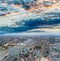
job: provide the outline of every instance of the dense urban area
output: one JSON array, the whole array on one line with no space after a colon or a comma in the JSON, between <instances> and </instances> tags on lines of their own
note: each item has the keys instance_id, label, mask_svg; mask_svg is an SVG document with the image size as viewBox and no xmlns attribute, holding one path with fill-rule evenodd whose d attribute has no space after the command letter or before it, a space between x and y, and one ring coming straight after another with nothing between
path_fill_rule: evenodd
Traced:
<instances>
[{"instance_id":1,"label":"dense urban area","mask_svg":"<svg viewBox=\"0 0 60 61\"><path fill-rule=\"evenodd\" d=\"M43 60L48 61L60 61L60 37L58 36L59 37L55 36L50 37L46 36L42 36L44 37L40 36L38 37L0 37L0 61L45 61Z\"/></svg>"},{"instance_id":2,"label":"dense urban area","mask_svg":"<svg viewBox=\"0 0 60 61\"><path fill-rule=\"evenodd\" d=\"M59 37L60 33L60 0L0 0L0 61L60 61L60 35ZM38 33L38 37L37 35L36 33ZM44 34L48 34L47 36ZM29 35L26 34L29 33ZM25 34L23 33L26 32ZM24 34L21 34L22 33ZM21 35L23 36L20 36ZM34 35L36 36L33 36ZM43 36L40 36L41 35Z\"/></svg>"}]
</instances>

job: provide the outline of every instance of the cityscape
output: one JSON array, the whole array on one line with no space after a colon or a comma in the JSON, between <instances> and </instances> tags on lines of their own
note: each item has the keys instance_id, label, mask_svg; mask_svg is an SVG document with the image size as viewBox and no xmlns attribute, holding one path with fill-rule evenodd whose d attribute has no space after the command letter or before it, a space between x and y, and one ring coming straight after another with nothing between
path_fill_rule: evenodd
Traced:
<instances>
[{"instance_id":1,"label":"cityscape","mask_svg":"<svg viewBox=\"0 0 60 61\"><path fill-rule=\"evenodd\" d=\"M34 36L36 35L30 36L23 36L19 35L21 36L13 36L15 37L9 36L2 36L4 37L0 36L0 61L45 61L43 60L48 61L60 61L60 36Z\"/></svg>"},{"instance_id":2,"label":"cityscape","mask_svg":"<svg viewBox=\"0 0 60 61\"><path fill-rule=\"evenodd\" d=\"M0 61L60 61L60 0L0 0Z\"/></svg>"}]
</instances>

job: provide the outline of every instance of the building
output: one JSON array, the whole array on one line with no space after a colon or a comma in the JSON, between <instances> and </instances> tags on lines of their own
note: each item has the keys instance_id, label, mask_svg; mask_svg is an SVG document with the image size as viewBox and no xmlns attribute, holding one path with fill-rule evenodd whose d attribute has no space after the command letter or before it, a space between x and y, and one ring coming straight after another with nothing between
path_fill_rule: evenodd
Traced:
<instances>
[{"instance_id":1,"label":"building","mask_svg":"<svg viewBox=\"0 0 60 61\"><path fill-rule=\"evenodd\" d=\"M11 54L7 53L1 53L0 51L0 61L17 61L17 58L13 57Z\"/></svg>"}]
</instances>

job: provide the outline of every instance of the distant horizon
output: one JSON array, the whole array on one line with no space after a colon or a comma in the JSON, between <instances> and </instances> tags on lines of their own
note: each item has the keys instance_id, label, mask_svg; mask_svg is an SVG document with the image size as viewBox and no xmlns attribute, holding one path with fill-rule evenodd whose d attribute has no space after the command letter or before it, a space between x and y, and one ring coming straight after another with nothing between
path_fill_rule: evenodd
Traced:
<instances>
[{"instance_id":1,"label":"distant horizon","mask_svg":"<svg viewBox=\"0 0 60 61\"><path fill-rule=\"evenodd\" d=\"M0 37L35 37L33 36L38 37L42 36L45 37L43 36L48 37L52 37L57 36L55 37L59 36L60 38L60 33L58 32L54 33L52 32L48 33L50 32L35 32L37 33L32 32L28 33L29 32L24 32L22 33L13 33L1 34Z\"/></svg>"}]
</instances>

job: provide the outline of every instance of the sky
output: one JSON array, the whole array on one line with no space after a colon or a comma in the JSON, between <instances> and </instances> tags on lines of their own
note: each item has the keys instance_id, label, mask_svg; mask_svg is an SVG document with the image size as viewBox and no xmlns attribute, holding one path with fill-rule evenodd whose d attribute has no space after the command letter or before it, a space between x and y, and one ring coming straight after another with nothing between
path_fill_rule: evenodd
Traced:
<instances>
[{"instance_id":1,"label":"sky","mask_svg":"<svg viewBox=\"0 0 60 61\"><path fill-rule=\"evenodd\" d=\"M14 32L12 33L17 32L27 32L34 31L39 32L36 30L40 29L38 30L40 31L44 32L42 31L46 32L53 32L55 28L56 29L58 29L54 31L57 32L59 32L60 28L60 9L59 6L60 8L60 3L55 3L52 5L51 3L51 6L46 6L42 4L41 8L40 5L41 4L37 2L35 5L38 6L36 10L35 7L36 6L30 6L32 7L28 10L25 9L26 5L21 5L23 6L19 5L11 4L11 5L4 3L0 2L0 33L9 33ZM49 30L48 28L50 28L50 31ZM26 1L28 0L24 0ZM47 31L46 29L47 27ZM9 28L6 28L7 27ZM42 30L41 29L42 27Z\"/></svg>"}]
</instances>

